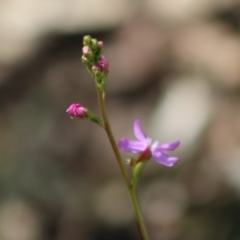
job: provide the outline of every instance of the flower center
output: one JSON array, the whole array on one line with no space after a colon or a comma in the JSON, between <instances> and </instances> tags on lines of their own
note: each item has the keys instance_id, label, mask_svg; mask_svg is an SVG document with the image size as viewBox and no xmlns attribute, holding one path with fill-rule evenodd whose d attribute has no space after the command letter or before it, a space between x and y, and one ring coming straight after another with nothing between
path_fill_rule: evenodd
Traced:
<instances>
[{"instance_id":1,"label":"flower center","mask_svg":"<svg viewBox=\"0 0 240 240\"><path fill-rule=\"evenodd\" d=\"M152 152L150 146L146 148L141 154L137 160L136 163L142 162L151 158L152 154Z\"/></svg>"},{"instance_id":2,"label":"flower center","mask_svg":"<svg viewBox=\"0 0 240 240\"><path fill-rule=\"evenodd\" d=\"M155 150L159 143L157 142L159 141L154 141L152 144L152 139L148 137L147 136L146 143L147 147L145 148L149 148L151 152Z\"/></svg>"}]
</instances>

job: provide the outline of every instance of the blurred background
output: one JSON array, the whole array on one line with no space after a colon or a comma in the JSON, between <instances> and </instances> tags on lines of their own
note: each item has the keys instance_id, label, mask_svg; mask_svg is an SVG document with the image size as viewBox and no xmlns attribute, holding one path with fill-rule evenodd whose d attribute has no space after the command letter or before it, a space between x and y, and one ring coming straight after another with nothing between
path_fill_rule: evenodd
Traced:
<instances>
[{"instance_id":1,"label":"blurred background","mask_svg":"<svg viewBox=\"0 0 240 240\"><path fill-rule=\"evenodd\" d=\"M0 107L0 240L135 240L139 238L129 198L108 141L103 131L92 123L70 118L65 112L69 104L79 102L99 114L94 84L81 61L82 38L86 33L104 41L106 56L110 63L110 72L107 85L107 106L113 130L117 139L124 136L133 138L133 121L137 118L141 119L143 128L148 135L163 142L179 139L182 145L174 154L182 159L172 168L167 168L150 161L141 177L139 195L146 223L152 240L240 240L240 34L240 2L236 0L98 0L2 0L0 4Z\"/></svg>"}]
</instances>

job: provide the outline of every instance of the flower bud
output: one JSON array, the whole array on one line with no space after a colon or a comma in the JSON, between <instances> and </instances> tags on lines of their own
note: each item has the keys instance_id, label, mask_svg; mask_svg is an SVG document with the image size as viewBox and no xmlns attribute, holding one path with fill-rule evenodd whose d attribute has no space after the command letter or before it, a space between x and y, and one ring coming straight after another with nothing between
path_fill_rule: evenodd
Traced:
<instances>
[{"instance_id":1,"label":"flower bud","mask_svg":"<svg viewBox=\"0 0 240 240\"><path fill-rule=\"evenodd\" d=\"M104 55L101 55L100 61L99 64L101 67L103 71L108 72L108 70L109 64Z\"/></svg>"},{"instance_id":2,"label":"flower bud","mask_svg":"<svg viewBox=\"0 0 240 240\"><path fill-rule=\"evenodd\" d=\"M102 41L98 41L98 43L97 44L100 49L104 49L103 48L104 45Z\"/></svg>"},{"instance_id":3,"label":"flower bud","mask_svg":"<svg viewBox=\"0 0 240 240\"><path fill-rule=\"evenodd\" d=\"M65 111L72 117L83 118L86 118L87 117L86 110L81 104L75 103L77 104L71 104L69 108Z\"/></svg>"},{"instance_id":4,"label":"flower bud","mask_svg":"<svg viewBox=\"0 0 240 240\"><path fill-rule=\"evenodd\" d=\"M83 57L81 58L83 63L86 64L90 63L89 62L88 60L85 56L81 56Z\"/></svg>"},{"instance_id":5,"label":"flower bud","mask_svg":"<svg viewBox=\"0 0 240 240\"><path fill-rule=\"evenodd\" d=\"M91 39L91 49L94 50L98 49L98 43L97 39Z\"/></svg>"},{"instance_id":6,"label":"flower bud","mask_svg":"<svg viewBox=\"0 0 240 240\"><path fill-rule=\"evenodd\" d=\"M85 46L82 48L82 52L84 56L86 56L90 54L91 50L89 46Z\"/></svg>"},{"instance_id":7,"label":"flower bud","mask_svg":"<svg viewBox=\"0 0 240 240\"><path fill-rule=\"evenodd\" d=\"M108 69L109 65L107 60L106 59L104 55L101 55L100 60L99 62L95 64L92 68L92 70L96 72L96 71L101 72L103 72L108 73Z\"/></svg>"},{"instance_id":8,"label":"flower bud","mask_svg":"<svg viewBox=\"0 0 240 240\"><path fill-rule=\"evenodd\" d=\"M85 37L84 35L83 42L84 47L85 46L89 46L91 42L91 38L92 40L91 36L87 35Z\"/></svg>"}]
</instances>

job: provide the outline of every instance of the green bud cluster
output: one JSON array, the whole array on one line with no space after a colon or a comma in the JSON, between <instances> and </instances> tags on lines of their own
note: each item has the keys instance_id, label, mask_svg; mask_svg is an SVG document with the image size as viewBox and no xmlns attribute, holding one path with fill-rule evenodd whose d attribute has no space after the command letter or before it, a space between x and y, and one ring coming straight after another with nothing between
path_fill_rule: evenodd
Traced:
<instances>
[{"instance_id":1,"label":"green bud cluster","mask_svg":"<svg viewBox=\"0 0 240 240\"><path fill-rule=\"evenodd\" d=\"M96 39L91 37L92 36L86 35L88 36L84 36L83 41L83 49L82 62L87 65L88 69L91 70L93 66L99 62L100 60L103 49L103 48ZM86 49L87 46L88 48L88 52L86 53L84 52L84 48Z\"/></svg>"},{"instance_id":2,"label":"green bud cluster","mask_svg":"<svg viewBox=\"0 0 240 240\"><path fill-rule=\"evenodd\" d=\"M106 80L108 73L108 62L105 57L106 56L102 55L103 51L103 42L91 37L91 36L88 35L83 38L83 45L82 54L83 52L82 59L83 63L86 64L88 70L92 76L93 76L97 86L101 91L102 96L105 97L105 90Z\"/></svg>"}]
</instances>

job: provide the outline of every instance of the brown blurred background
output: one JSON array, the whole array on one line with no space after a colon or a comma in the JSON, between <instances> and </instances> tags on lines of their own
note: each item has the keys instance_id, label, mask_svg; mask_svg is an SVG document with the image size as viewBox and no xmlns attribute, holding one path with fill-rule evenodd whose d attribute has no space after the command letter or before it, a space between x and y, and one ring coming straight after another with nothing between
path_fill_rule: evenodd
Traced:
<instances>
[{"instance_id":1,"label":"brown blurred background","mask_svg":"<svg viewBox=\"0 0 240 240\"><path fill-rule=\"evenodd\" d=\"M110 63L110 72L107 85L107 103L109 115L116 138L133 136L132 126L134 119L140 118L145 131L155 139L165 142L177 139L181 139L181 147L173 154L181 156L181 160L173 169L158 165L154 161L150 161L141 177L139 192L141 204L149 232L152 240L240 240L240 23L240 2L236 0L153 0L144 1L128 0L4 0L0 2L0 150L0 240L132 240L139 239L128 195L112 152L104 132L90 122L70 118L65 112L70 103L79 102L99 114L93 81L80 60L83 35L89 34L105 42L105 54Z\"/></svg>"}]
</instances>

